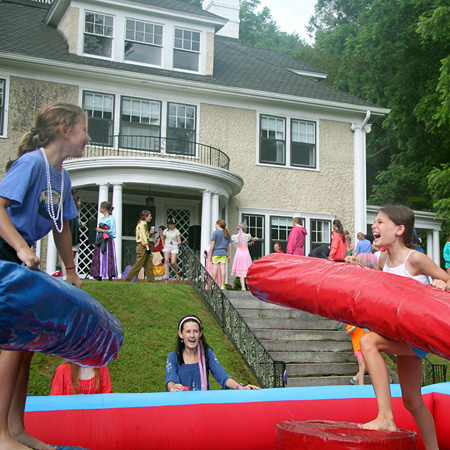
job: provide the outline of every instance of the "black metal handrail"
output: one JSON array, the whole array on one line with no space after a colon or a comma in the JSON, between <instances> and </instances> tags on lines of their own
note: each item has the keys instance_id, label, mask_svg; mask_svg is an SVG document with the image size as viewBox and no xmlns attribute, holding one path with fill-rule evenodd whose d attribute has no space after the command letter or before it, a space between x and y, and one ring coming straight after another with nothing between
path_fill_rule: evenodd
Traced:
<instances>
[{"instance_id":1,"label":"black metal handrail","mask_svg":"<svg viewBox=\"0 0 450 450\"><path fill-rule=\"evenodd\" d=\"M210 145L203 144L187 140L153 136L114 135L101 138L94 137L90 145L86 146L83 158L119 156L124 157L157 157L174 159L179 160L186 160L229 170L230 159L223 151Z\"/></svg>"},{"instance_id":2,"label":"black metal handrail","mask_svg":"<svg viewBox=\"0 0 450 450\"><path fill-rule=\"evenodd\" d=\"M424 386L432 384L446 382L447 365L443 364L437 364L430 361L427 357L423 357L423 370L422 385ZM387 353L389 358L396 363L397 359L395 355Z\"/></svg>"},{"instance_id":3,"label":"black metal handrail","mask_svg":"<svg viewBox=\"0 0 450 450\"><path fill-rule=\"evenodd\" d=\"M243 357L263 387L285 387L283 377L287 363L274 360L224 293L215 282L211 276L187 244L183 243L180 247L180 257L183 261L183 276L187 278L196 291Z\"/></svg>"}]
</instances>

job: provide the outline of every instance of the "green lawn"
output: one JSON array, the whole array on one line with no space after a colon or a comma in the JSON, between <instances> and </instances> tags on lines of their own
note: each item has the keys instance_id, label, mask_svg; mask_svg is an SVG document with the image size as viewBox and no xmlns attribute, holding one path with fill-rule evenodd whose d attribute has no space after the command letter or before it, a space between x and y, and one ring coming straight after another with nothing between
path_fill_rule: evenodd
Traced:
<instances>
[{"instance_id":1,"label":"green lawn","mask_svg":"<svg viewBox=\"0 0 450 450\"><path fill-rule=\"evenodd\" d=\"M145 392L160 392L165 390L165 365L167 354L174 350L179 319L187 315L196 315L202 320L207 341L227 373L233 376L237 382L248 383L259 385L255 377L242 358L193 289L188 285L106 282L84 281L83 289L95 298L122 322L125 334L124 341L118 360L110 362L109 369L114 393ZM29 390L29 395L49 395L51 378L56 367L63 361L59 358L36 353L32 362ZM220 389L219 385L210 377L211 389Z\"/></svg>"}]
</instances>

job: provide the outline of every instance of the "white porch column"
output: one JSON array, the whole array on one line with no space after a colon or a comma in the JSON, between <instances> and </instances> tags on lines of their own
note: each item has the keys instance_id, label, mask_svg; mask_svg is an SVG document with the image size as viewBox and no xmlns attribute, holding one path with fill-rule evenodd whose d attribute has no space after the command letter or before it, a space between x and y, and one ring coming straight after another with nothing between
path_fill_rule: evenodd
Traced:
<instances>
[{"instance_id":1,"label":"white porch column","mask_svg":"<svg viewBox=\"0 0 450 450\"><path fill-rule=\"evenodd\" d=\"M427 230L427 253L426 251L427 256L434 260L433 257L433 234L432 230Z\"/></svg>"},{"instance_id":2,"label":"white porch column","mask_svg":"<svg viewBox=\"0 0 450 450\"><path fill-rule=\"evenodd\" d=\"M440 246L439 231L437 230L433 230L433 253L432 258L435 263L439 266L440 266Z\"/></svg>"},{"instance_id":3,"label":"white porch column","mask_svg":"<svg viewBox=\"0 0 450 450\"><path fill-rule=\"evenodd\" d=\"M217 221L220 218L219 213L219 196L217 192L212 193L211 206L211 229L215 231L215 225Z\"/></svg>"},{"instance_id":4,"label":"white porch column","mask_svg":"<svg viewBox=\"0 0 450 450\"><path fill-rule=\"evenodd\" d=\"M108 183L103 183L105 184L99 184L98 207L97 225L102 217L102 216L100 212L100 204L104 201L108 201L109 195L109 187Z\"/></svg>"},{"instance_id":5,"label":"white porch column","mask_svg":"<svg viewBox=\"0 0 450 450\"><path fill-rule=\"evenodd\" d=\"M113 186L112 202L114 209L113 214L115 219L116 225L116 237L115 242L116 258L118 270L118 278L121 278L122 272L122 238L123 206L122 193L123 195L123 188L122 183L114 183Z\"/></svg>"},{"instance_id":6,"label":"white porch column","mask_svg":"<svg viewBox=\"0 0 450 450\"><path fill-rule=\"evenodd\" d=\"M52 231L51 230L47 236L47 248L46 269L46 273L51 275L52 274L56 271L57 255L57 251Z\"/></svg>"},{"instance_id":7,"label":"white porch column","mask_svg":"<svg viewBox=\"0 0 450 450\"><path fill-rule=\"evenodd\" d=\"M206 249L211 239L211 191L204 190L202 196L202 202L201 225L201 240L200 255L203 259L203 253Z\"/></svg>"},{"instance_id":8,"label":"white porch column","mask_svg":"<svg viewBox=\"0 0 450 450\"><path fill-rule=\"evenodd\" d=\"M367 233L367 222L366 213L367 207L366 194L366 134L371 132L371 125L366 124L370 117L370 111L367 111L366 117L361 125L354 123L351 125L351 129L354 133L354 173L355 225L355 236L358 232Z\"/></svg>"}]
</instances>

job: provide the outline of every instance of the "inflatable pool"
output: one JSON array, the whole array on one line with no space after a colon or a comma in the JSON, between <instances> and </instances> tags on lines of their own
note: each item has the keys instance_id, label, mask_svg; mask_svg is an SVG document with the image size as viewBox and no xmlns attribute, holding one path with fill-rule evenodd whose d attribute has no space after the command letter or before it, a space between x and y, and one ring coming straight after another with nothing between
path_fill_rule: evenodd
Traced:
<instances>
[{"instance_id":1,"label":"inflatable pool","mask_svg":"<svg viewBox=\"0 0 450 450\"><path fill-rule=\"evenodd\" d=\"M258 391L192 391L176 393L120 394L102 394L83 396L28 397L26 408L26 425L30 433L43 440L60 445L78 445L93 450L169 450L185 448L224 450L274 450L277 424L287 420L304 421L317 419L334 421L365 422L375 418L377 408L372 386L327 386L316 387L266 389ZM442 383L422 388L425 402L434 415L440 450L450 450L450 383ZM403 406L399 384L392 386L394 412L398 428L417 431L413 419ZM419 437L418 449L424 449Z\"/></svg>"}]
</instances>

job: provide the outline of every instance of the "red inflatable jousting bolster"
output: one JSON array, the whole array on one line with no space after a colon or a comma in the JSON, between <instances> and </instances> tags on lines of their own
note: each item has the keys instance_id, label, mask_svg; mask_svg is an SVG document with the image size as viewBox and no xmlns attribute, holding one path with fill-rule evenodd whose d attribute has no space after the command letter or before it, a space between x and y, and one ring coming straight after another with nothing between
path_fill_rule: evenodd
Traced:
<instances>
[{"instance_id":1,"label":"red inflatable jousting bolster","mask_svg":"<svg viewBox=\"0 0 450 450\"><path fill-rule=\"evenodd\" d=\"M372 330L384 336L401 341L407 344L450 360L450 293L442 291L412 279L371 269L360 265L315 258L281 254L270 254L254 262L248 272L247 283L252 293L262 300L305 311L326 318Z\"/></svg>"},{"instance_id":2,"label":"red inflatable jousting bolster","mask_svg":"<svg viewBox=\"0 0 450 450\"><path fill-rule=\"evenodd\" d=\"M278 424L276 432L275 450L363 450L417 450L417 434L411 431L405 430L399 430L395 432L379 431L359 429L356 423L312 420L303 422L291 421L285 421Z\"/></svg>"}]
</instances>

